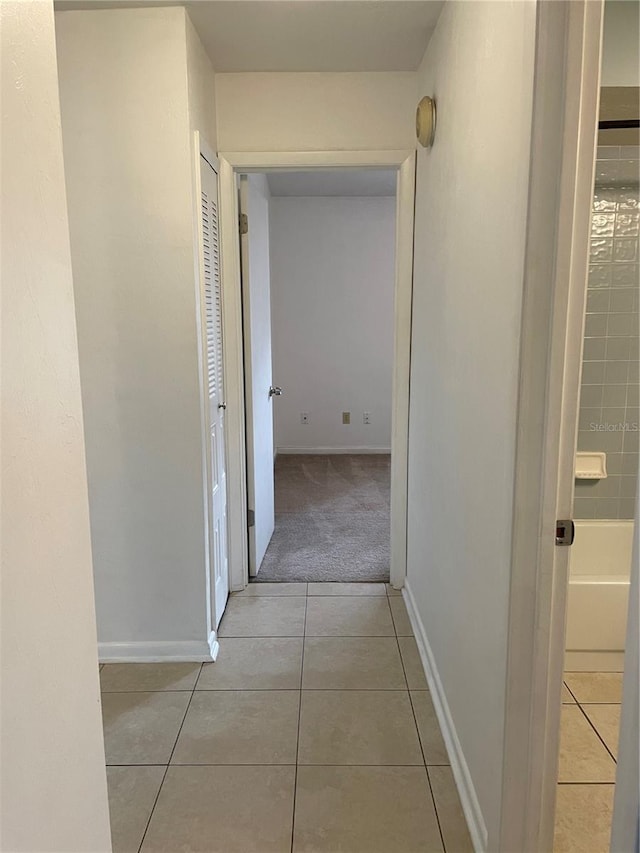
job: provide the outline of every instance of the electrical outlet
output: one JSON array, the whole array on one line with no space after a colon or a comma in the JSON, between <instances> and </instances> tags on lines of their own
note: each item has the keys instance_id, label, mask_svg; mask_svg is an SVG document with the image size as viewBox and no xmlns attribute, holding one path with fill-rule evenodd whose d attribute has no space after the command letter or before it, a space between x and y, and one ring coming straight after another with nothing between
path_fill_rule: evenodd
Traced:
<instances>
[{"instance_id":1,"label":"electrical outlet","mask_svg":"<svg viewBox=\"0 0 640 853\"><path fill-rule=\"evenodd\" d=\"M347 425L350 424L350 412L342 412L342 423Z\"/></svg>"},{"instance_id":2,"label":"electrical outlet","mask_svg":"<svg viewBox=\"0 0 640 853\"><path fill-rule=\"evenodd\" d=\"M369 412L364 412L363 415L363 424L367 425L371 423L371 416Z\"/></svg>"},{"instance_id":3,"label":"electrical outlet","mask_svg":"<svg viewBox=\"0 0 640 853\"><path fill-rule=\"evenodd\" d=\"M303 411L300 415L300 420L301 424L308 424L309 422L309 413Z\"/></svg>"}]
</instances>

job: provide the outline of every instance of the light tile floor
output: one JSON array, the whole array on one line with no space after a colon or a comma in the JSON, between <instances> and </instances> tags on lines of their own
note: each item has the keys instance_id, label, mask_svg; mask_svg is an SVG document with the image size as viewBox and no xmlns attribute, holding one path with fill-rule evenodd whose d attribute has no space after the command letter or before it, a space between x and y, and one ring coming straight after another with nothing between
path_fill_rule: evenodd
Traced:
<instances>
[{"instance_id":1,"label":"light tile floor","mask_svg":"<svg viewBox=\"0 0 640 853\"><path fill-rule=\"evenodd\" d=\"M472 846L403 599L385 584L256 584L231 598L221 624L219 660L210 664L107 664L100 669L114 853L337 853L468 853ZM601 727L612 738L604 704L599 709Z\"/></svg>"},{"instance_id":2,"label":"light tile floor","mask_svg":"<svg viewBox=\"0 0 640 853\"><path fill-rule=\"evenodd\" d=\"M566 672L564 678L560 746L559 780L557 797L554 853L608 853L612 817L622 686L622 673Z\"/></svg>"}]
</instances>

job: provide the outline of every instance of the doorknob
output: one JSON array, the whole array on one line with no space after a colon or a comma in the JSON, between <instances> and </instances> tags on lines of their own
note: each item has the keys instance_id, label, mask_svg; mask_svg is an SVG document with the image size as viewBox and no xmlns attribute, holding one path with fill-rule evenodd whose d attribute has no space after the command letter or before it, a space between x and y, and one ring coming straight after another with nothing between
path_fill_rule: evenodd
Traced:
<instances>
[{"instance_id":1,"label":"doorknob","mask_svg":"<svg viewBox=\"0 0 640 853\"><path fill-rule=\"evenodd\" d=\"M278 386L271 386L269 390L269 397L276 396L281 396L282 394L282 389Z\"/></svg>"}]
</instances>

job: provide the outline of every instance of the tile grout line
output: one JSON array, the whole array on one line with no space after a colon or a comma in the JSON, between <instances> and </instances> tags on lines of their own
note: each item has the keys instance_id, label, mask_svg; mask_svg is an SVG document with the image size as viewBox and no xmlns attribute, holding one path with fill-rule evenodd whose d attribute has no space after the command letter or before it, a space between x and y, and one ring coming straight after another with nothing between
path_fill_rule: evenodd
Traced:
<instances>
[{"instance_id":1,"label":"tile grout line","mask_svg":"<svg viewBox=\"0 0 640 853\"><path fill-rule=\"evenodd\" d=\"M393 614L393 610L391 606L390 598L387 594L387 603L390 616L393 628L394 634L397 640L398 636L398 632ZM398 646L399 649L399 643Z\"/></svg>"},{"instance_id":2,"label":"tile grout line","mask_svg":"<svg viewBox=\"0 0 640 853\"><path fill-rule=\"evenodd\" d=\"M196 693L215 693L254 692L298 692L299 688L286 687L282 688L271 687L231 688L217 688L204 688L196 689ZM311 692L403 692L405 688L394 687L390 688L378 687L339 687L335 688L323 687L308 687L304 690ZM178 693L188 693L192 691L184 690L180 691L160 690L147 690L145 691L103 691L104 695L132 695L136 693L157 693L161 694ZM429 692L428 688L409 688L415 692ZM361 639L380 639L376 637L370 638L365 637ZM395 638L382 638L392 640ZM311 639L318 639L316 636Z\"/></svg>"},{"instance_id":3,"label":"tile grout line","mask_svg":"<svg viewBox=\"0 0 640 853\"><path fill-rule=\"evenodd\" d=\"M406 691L409 702L420 749L423 760L426 778L433 805L443 850L446 853L446 847L439 814L430 778L424 750L411 695L411 691L409 687L407 674L398 635L396 631L396 642L406 685ZM389 605L390 610L393 618L393 614Z\"/></svg>"},{"instance_id":4,"label":"tile grout line","mask_svg":"<svg viewBox=\"0 0 640 853\"><path fill-rule=\"evenodd\" d=\"M107 695L124 695L140 693L158 693L162 694L179 693L191 693L195 688L184 689L163 688L159 689L148 689L140 690L142 689L130 690L101 690L102 694ZM163 665L161 662L159 665ZM197 692L203 692L201 690Z\"/></svg>"},{"instance_id":5,"label":"tile grout line","mask_svg":"<svg viewBox=\"0 0 640 853\"><path fill-rule=\"evenodd\" d=\"M578 704L578 701L575 695L569 686L563 678L563 684L564 686L568 691L574 700L575 703ZM572 703L567 703L570 704Z\"/></svg>"},{"instance_id":6,"label":"tile grout line","mask_svg":"<svg viewBox=\"0 0 640 853\"><path fill-rule=\"evenodd\" d=\"M305 595L301 594L292 595L272 593L270 594L236 595L233 600L251 600L271 598L281 600L286 600L294 598L301 598L305 597L309 598L338 599L367 599L371 598L380 599L401 597L396 595L390 596L385 593L348 593L322 594L318 593Z\"/></svg>"},{"instance_id":7,"label":"tile grout line","mask_svg":"<svg viewBox=\"0 0 640 853\"><path fill-rule=\"evenodd\" d=\"M188 767L296 767L293 763L252 762L248 763L211 763L207 762L197 763L178 763L169 765L174 768ZM400 767L418 768L422 767L423 763L407 764L395 762L390 764L368 763L359 762L346 764L328 763L310 763L297 766L304 767ZM168 765L153 763L123 764L108 764L107 767L167 767ZM561 784L616 784L612 783L587 782L581 783L579 782L558 783ZM432 763L426 767L450 767L450 764Z\"/></svg>"},{"instance_id":8,"label":"tile grout line","mask_svg":"<svg viewBox=\"0 0 640 853\"><path fill-rule=\"evenodd\" d=\"M138 853L141 853L142 848L160 795L168 772L175 749L194 695L196 691L196 686L202 671L203 663L200 663L200 667L197 674L192 691L186 706L185 711L166 765L162 780L152 806L148 820L138 848Z\"/></svg>"},{"instance_id":9,"label":"tile grout line","mask_svg":"<svg viewBox=\"0 0 640 853\"><path fill-rule=\"evenodd\" d=\"M389 688L377 687L337 687L333 688L327 687L306 687L303 691L310 692L383 692L387 693L396 692L404 692L406 688L394 687ZM245 692L297 692L299 688L270 688L215 688L201 689L195 692L201 693L216 692L222 693ZM429 692L427 688L410 688L415 692ZM392 640L394 638L384 638ZM313 636L312 639L318 639Z\"/></svg>"},{"instance_id":10,"label":"tile grout line","mask_svg":"<svg viewBox=\"0 0 640 853\"><path fill-rule=\"evenodd\" d=\"M617 760L609 748L597 729L595 725L591 720L582 706L581 702L575 701L581 712L610 756L616 766L617 766ZM594 704L610 704L608 703L591 703Z\"/></svg>"},{"instance_id":11,"label":"tile grout line","mask_svg":"<svg viewBox=\"0 0 640 853\"><path fill-rule=\"evenodd\" d=\"M197 690L203 667L202 662L198 668L192 689L146 690L117 690L108 692L113 694L158 693L190 693L186 707L169 756L166 762L147 764L126 764L108 765L121 767L152 766L163 767L162 777L138 848L138 853L142 850L168 773L169 767L230 766L237 766L237 764L207 764L194 763L171 765L191 705L196 692L248 692L242 689L228 690ZM385 593L394 633L387 635L374 635L373 639L395 640L400 658L405 686L400 689L393 688L392 692L405 692L408 696L420 747L422 762L417 764L399 765L394 764L389 766L425 767L426 773L443 848L444 842L438 812L436 807L414 709L412 702L405 665L399 641L403 637L399 636L393 616L389 596ZM293 804L291 846L292 853L295 837L297 782L297 771L299 766L299 751L301 731L301 717L302 699L304 691L303 684L307 618L309 598L317 598L306 594L304 611L302 636L294 635L296 639L302 638L301 662L299 686L296 691L299 695L299 708L295 764L277 764L269 763L261 766L294 766ZM369 639L369 634L345 635L311 635L315 639L335 639L343 636L356 639ZM321 764L308 766L323 767L327 766L344 767L379 767L379 764L356 764L350 763L330 765ZM365 597L381 599L382 595ZM363 597L364 596L346 596L350 599ZM247 638L253 640L266 638L254 637ZM353 688L365 692L366 688ZM341 691L345 688L333 688L337 691ZM380 688L368 688L373 691Z\"/></svg>"},{"instance_id":12,"label":"tile grout line","mask_svg":"<svg viewBox=\"0 0 640 853\"><path fill-rule=\"evenodd\" d=\"M305 598L305 610L303 624L302 647L302 652L300 674L299 697L299 707L297 731L296 754L294 773L292 813L291 844L291 853L293 853L294 848L295 830L296 806L298 763L300 736L300 729L302 702L302 692L304 665L304 655L306 636L306 624L307 616L308 594Z\"/></svg>"},{"instance_id":13,"label":"tile grout line","mask_svg":"<svg viewBox=\"0 0 640 853\"><path fill-rule=\"evenodd\" d=\"M227 764L192 763L172 765L172 761L191 705L196 692L215 693L248 692L243 688L198 690L198 686L204 665L200 663L192 689L146 690L124 690L108 691L115 694L154 693L190 693L186 707L169 756L166 763L108 765L116 767L156 766L163 767L160 783L138 848L138 853L142 850L170 767L233 767L238 766L236 762ZM443 851L446 851L440 818L436 804L413 704L400 642L400 639L408 639L411 635L399 636L393 616L390 598L386 593L387 602L393 627L393 635L374 635L371 639L387 640L395 639L395 646L398 650L405 684L404 688L389 688L383 692L405 692L409 700L421 754L422 762L415 764L388 764L390 765L352 763L344 764L312 764L308 767L393 767L424 767L437 821ZM291 853L294 849L295 837L297 789L297 779L299 763L299 750L301 734L301 713L304 690L304 664L306 640L306 630L309 598L313 599L318 597L306 595L305 601L302 636L295 634L295 639L302 639L300 676L298 689L294 688L299 694L299 708L295 764L266 763L260 766L269 767L294 767L291 842ZM311 635L312 639L335 639L343 637L357 639L369 639L369 634L344 635ZM361 692L378 691L381 688L352 688L352 690ZM327 688L309 688L312 692L316 691L327 692ZM338 693L350 688L332 688ZM290 688L279 688L280 691L292 692ZM255 640L266 639L254 636L247 639ZM379 600L383 596L370 596L375 598ZM262 688L271 691L275 688ZM347 596L352 600L355 596ZM422 692L429 692L423 688ZM258 689L254 692L262 692Z\"/></svg>"},{"instance_id":14,"label":"tile grout line","mask_svg":"<svg viewBox=\"0 0 640 853\"><path fill-rule=\"evenodd\" d=\"M429 765L427 764L423 746L418 726L410 690L407 690L408 696L420 747L428 786L433 805L443 850L446 853L446 847L439 813L429 773ZM435 766L451 766L449 765L432 765Z\"/></svg>"},{"instance_id":15,"label":"tile grout line","mask_svg":"<svg viewBox=\"0 0 640 853\"><path fill-rule=\"evenodd\" d=\"M393 634L269 634L261 637L256 634L242 634L226 635L221 639L226 640L297 640L301 637L328 637L348 639L352 637L356 639L370 639L373 637L385 637L390 640L397 636L404 637L412 637L414 634L396 634L394 629Z\"/></svg>"}]
</instances>

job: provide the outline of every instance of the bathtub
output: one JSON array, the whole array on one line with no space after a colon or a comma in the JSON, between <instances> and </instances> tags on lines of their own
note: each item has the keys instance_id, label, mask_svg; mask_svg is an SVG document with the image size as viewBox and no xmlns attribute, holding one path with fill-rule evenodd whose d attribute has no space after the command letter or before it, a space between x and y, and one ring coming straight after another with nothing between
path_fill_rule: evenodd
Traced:
<instances>
[{"instance_id":1,"label":"bathtub","mask_svg":"<svg viewBox=\"0 0 640 853\"><path fill-rule=\"evenodd\" d=\"M611 520L576 520L575 525L575 539L570 552L565 670L589 670L622 671L625 640L634 522Z\"/></svg>"}]
</instances>

